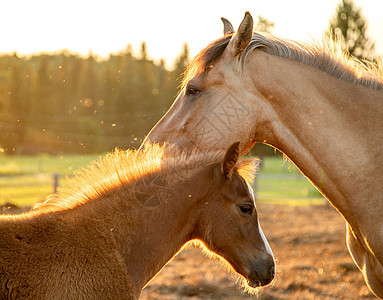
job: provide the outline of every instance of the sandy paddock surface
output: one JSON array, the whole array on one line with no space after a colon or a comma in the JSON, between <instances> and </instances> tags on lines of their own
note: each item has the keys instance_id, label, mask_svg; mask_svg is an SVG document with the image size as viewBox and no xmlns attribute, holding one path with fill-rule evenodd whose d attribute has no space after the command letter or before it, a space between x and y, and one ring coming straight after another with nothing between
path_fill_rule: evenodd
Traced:
<instances>
[{"instance_id":1,"label":"sandy paddock surface","mask_svg":"<svg viewBox=\"0 0 383 300\"><path fill-rule=\"evenodd\" d=\"M217 260L209 259L200 248L190 246L178 254L147 286L143 291L141 296L142 300L159 300L240 299L376 299L369 291L364 282L362 275L356 267L348 253L345 241L345 223L339 214L330 206L310 206L298 207L262 204L258 204L257 208L263 230L268 239L277 260L277 276L272 285L259 289L256 295L250 296L241 286L241 282L236 274L227 272L227 268ZM28 210L7 205L0 208L0 213L18 213Z\"/></svg>"},{"instance_id":2,"label":"sandy paddock surface","mask_svg":"<svg viewBox=\"0 0 383 300\"><path fill-rule=\"evenodd\" d=\"M236 275L226 272L227 268L215 260L207 258L200 248L189 247L177 255L147 286L142 293L141 299L147 300L151 299L174 300L188 299L192 300L203 299L376 299L369 291L364 282L362 275L357 269L348 253L345 241L345 223L339 214L330 206L315 206L295 207L258 204L257 206L263 230L269 241L277 260L277 277L272 285L261 289L255 296L248 295L241 287L241 282Z\"/></svg>"}]
</instances>

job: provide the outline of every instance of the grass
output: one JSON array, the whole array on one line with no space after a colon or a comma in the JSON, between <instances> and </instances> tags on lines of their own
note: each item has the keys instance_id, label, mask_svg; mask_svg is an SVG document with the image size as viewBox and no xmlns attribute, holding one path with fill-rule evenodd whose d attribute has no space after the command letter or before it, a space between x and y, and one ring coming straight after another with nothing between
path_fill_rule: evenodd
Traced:
<instances>
[{"instance_id":1,"label":"grass","mask_svg":"<svg viewBox=\"0 0 383 300\"><path fill-rule=\"evenodd\" d=\"M73 155L51 156L46 155L36 156L17 156L11 157L0 154L0 206L6 203L10 203L22 206L28 206L44 200L47 196L53 192L53 174L60 174L59 181L60 186L66 186L68 179L76 169L87 166L90 162L98 158L101 155ZM307 180L291 162L285 161L280 157L267 157L263 161L254 185L258 202L289 205L302 205L321 204L326 203L324 199L311 183Z\"/></svg>"},{"instance_id":2,"label":"grass","mask_svg":"<svg viewBox=\"0 0 383 300\"><path fill-rule=\"evenodd\" d=\"M50 156L46 155L34 156L10 156L0 155L0 206L6 203L10 203L22 206L28 206L44 200L47 196L53 192L53 174L60 174L59 181L60 186L64 186L67 182L67 177L73 174L74 170L84 167L101 155L72 155Z\"/></svg>"},{"instance_id":3,"label":"grass","mask_svg":"<svg viewBox=\"0 0 383 300\"><path fill-rule=\"evenodd\" d=\"M315 187L311 183L295 166L292 162L281 157L267 157L262 161L260 170L253 187L257 192L257 198L258 202L267 203L289 205L297 206L298 205L322 205L326 203L325 199Z\"/></svg>"},{"instance_id":4,"label":"grass","mask_svg":"<svg viewBox=\"0 0 383 300\"><path fill-rule=\"evenodd\" d=\"M279 156L275 156L271 157L267 157L263 158L260 164L260 173L263 174L276 174L283 175L281 174L295 175L301 175L300 171L296 168L294 164L289 160L287 158L285 159Z\"/></svg>"}]
</instances>

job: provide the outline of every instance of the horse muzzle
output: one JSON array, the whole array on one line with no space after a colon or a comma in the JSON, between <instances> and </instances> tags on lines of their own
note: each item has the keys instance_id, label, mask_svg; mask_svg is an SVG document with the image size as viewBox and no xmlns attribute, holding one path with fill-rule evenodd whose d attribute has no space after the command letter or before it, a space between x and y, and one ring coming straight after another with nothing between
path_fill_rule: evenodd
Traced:
<instances>
[{"instance_id":1,"label":"horse muzzle","mask_svg":"<svg viewBox=\"0 0 383 300\"><path fill-rule=\"evenodd\" d=\"M247 283L250 287L254 288L262 286L265 286L272 282L275 276L275 262L272 256L270 255L269 254L267 258L259 259L255 260L255 262L251 264L250 269L251 270L246 278Z\"/></svg>"}]
</instances>

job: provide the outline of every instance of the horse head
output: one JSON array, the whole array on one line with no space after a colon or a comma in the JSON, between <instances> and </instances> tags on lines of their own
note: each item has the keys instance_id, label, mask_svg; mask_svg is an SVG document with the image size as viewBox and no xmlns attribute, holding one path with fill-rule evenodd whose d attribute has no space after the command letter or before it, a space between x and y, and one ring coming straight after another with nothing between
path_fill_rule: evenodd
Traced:
<instances>
[{"instance_id":1,"label":"horse head","mask_svg":"<svg viewBox=\"0 0 383 300\"><path fill-rule=\"evenodd\" d=\"M252 107L247 101L248 95L246 88L247 82L241 75L243 71L241 61L244 51L250 43L253 33L253 20L251 15L247 12L237 31L233 33L233 28L229 21L223 18L224 28L224 37L212 43L198 54L187 69L180 93L172 106L166 114L151 131L144 142L165 142L183 147L198 147L202 149L216 149L224 150L227 146L238 140L241 142L241 153L248 151L254 144L253 130Z\"/></svg>"}]
</instances>

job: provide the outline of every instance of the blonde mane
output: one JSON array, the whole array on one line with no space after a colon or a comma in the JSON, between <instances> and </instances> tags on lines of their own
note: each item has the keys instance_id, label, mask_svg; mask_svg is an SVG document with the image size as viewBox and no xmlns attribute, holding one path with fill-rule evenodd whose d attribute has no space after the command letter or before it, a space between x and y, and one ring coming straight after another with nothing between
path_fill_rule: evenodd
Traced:
<instances>
[{"instance_id":1,"label":"blonde mane","mask_svg":"<svg viewBox=\"0 0 383 300\"><path fill-rule=\"evenodd\" d=\"M322 43L308 44L291 41L277 38L270 35L262 35L254 33L252 40L241 57L243 64L249 53L258 48L270 54L279 56L308 65L325 72L335 77L352 83L357 85L361 85L372 89L379 90L383 90L383 68L382 63L373 63L366 61L361 61L353 57L342 51L340 43L330 37L324 38Z\"/></svg>"},{"instance_id":2,"label":"blonde mane","mask_svg":"<svg viewBox=\"0 0 383 300\"><path fill-rule=\"evenodd\" d=\"M225 152L202 152L196 148L192 150L186 151L167 145L151 144L147 144L143 150L128 150L126 151L117 149L113 152L106 155L105 157L91 163L88 167L78 170L70 180L67 188L60 188L57 194L50 195L45 202L35 205L34 209L39 211L43 210L54 211L58 210L69 209L106 194L111 191L123 186L128 186L131 198L136 198L139 193L141 194L153 190L149 188L157 188L161 187L166 188L189 178L197 171L201 168L221 161ZM247 180L251 181L255 175L256 166L257 168L256 160L239 160L236 166L236 171Z\"/></svg>"},{"instance_id":3,"label":"blonde mane","mask_svg":"<svg viewBox=\"0 0 383 300\"><path fill-rule=\"evenodd\" d=\"M322 43L306 44L277 38L271 35L254 33L251 41L246 50L242 53L240 58L242 66L248 62L249 55L253 50L258 49L270 54L282 57L308 65L343 80L372 89L379 90L383 90L383 66L382 61L375 63L364 61L362 62L348 55L342 51L339 43L330 38L324 39ZM229 43L232 35L228 35L211 43L196 56L185 72L181 88L185 87L190 79L203 73L208 71L221 56Z\"/></svg>"}]
</instances>

